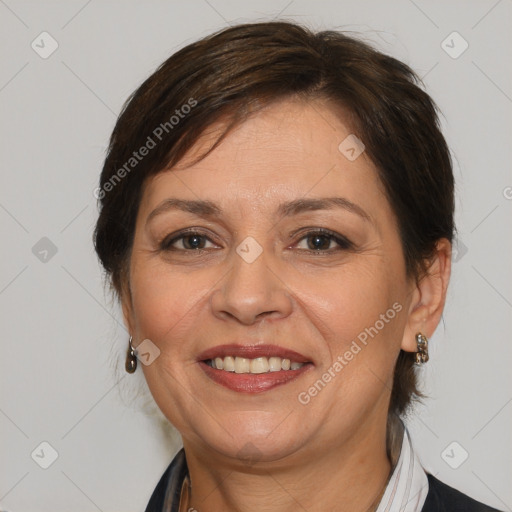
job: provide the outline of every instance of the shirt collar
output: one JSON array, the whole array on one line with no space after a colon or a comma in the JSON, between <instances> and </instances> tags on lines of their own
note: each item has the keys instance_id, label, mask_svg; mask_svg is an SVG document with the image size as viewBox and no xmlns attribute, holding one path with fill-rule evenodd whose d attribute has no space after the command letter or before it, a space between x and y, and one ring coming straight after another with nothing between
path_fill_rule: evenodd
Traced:
<instances>
[{"instance_id":1,"label":"shirt collar","mask_svg":"<svg viewBox=\"0 0 512 512\"><path fill-rule=\"evenodd\" d=\"M399 456L387 485L384 493L376 512L420 512L426 499L429 487L427 476L418 459L414 452L408 430L402 422L403 429L402 442Z\"/></svg>"}]
</instances>

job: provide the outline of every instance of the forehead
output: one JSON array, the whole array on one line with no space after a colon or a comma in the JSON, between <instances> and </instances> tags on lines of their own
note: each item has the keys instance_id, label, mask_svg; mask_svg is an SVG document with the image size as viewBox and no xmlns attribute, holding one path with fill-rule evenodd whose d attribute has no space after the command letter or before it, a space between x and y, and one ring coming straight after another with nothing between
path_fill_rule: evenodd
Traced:
<instances>
[{"instance_id":1,"label":"forehead","mask_svg":"<svg viewBox=\"0 0 512 512\"><path fill-rule=\"evenodd\" d=\"M265 158L265 153L271 152L270 158L280 157L281 161L289 159L290 163L296 165L298 161L310 160L337 154L340 142L348 135L352 133L348 120L348 114L340 107L326 100L314 99L287 98L270 104L252 113L232 130L217 149L210 162L228 156L238 162L243 161L250 163L249 157L255 154L260 158ZM192 167L198 168L202 165L194 165L194 159L200 156L215 143L228 124L230 118L224 118L206 129L188 152L172 169L180 170Z\"/></svg>"},{"instance_id":2,"label":"forehead","mask_svg":"<svg viewBox=\"0 0 512 512\"><path fill-rule=\"evenodd\" d=\"M370 203L383 196L375 167L364 151L356 158L351 158L363 148L355 145L351 129L332 106L324 102L290 99L273 104L252 115L228 134L216 149L203 159L195 162L196 158L206 152L217 139L225 125L212 126L196 143L180 162L168 172L162 172L151 178L147 184L141 207L149 207L171 195L191 199L206 198L213 199L226 206L236 201L245 202L253 206L278 200L304 196L317 197L338 193L350 196L351 200L357 200ZM353 146L354 152L345 153Z\"/></svg>"}]
</instances>

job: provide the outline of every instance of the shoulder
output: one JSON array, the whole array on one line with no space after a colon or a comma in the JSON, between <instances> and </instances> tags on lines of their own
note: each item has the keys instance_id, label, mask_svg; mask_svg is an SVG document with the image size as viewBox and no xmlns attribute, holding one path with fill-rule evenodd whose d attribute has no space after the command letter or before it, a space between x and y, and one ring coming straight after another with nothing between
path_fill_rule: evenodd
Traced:
<instances>
[{"instance_id":1,"label":"shoulder","mask_svg":"<svg viewBox=\"0 0 512 512\"><path fill-rule=\"evenodd\" d=\"M431 474L427 474L429 486L429 490L422 512L500 512L496 509L492 508L477 501L457 490L449 486L437 479Z\"/></svg>"}]
</instances>

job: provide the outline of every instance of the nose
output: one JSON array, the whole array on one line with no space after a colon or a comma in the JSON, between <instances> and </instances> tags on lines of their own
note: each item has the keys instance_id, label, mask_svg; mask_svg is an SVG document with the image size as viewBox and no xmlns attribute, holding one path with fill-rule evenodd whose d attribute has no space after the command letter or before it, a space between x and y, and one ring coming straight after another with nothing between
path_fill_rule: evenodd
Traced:
<instances>
[{"instance_id":1,"label":"nose","mask_svg":"<svg viewBox=\"0 0 512 512\"><path fill-rule=\"evenodd\" d=\"M280 277L276 265L272 265L271 257L264 251L255 261L249 262L245 261L238 253L234 252L229 263L231 267L217 288L212 292L211 303L213 313L216 317L225 320L232 317L244 325L251 325L263 318L283 318L291 314L293 305L287 285Z\"/></svg>"}]
</instances>

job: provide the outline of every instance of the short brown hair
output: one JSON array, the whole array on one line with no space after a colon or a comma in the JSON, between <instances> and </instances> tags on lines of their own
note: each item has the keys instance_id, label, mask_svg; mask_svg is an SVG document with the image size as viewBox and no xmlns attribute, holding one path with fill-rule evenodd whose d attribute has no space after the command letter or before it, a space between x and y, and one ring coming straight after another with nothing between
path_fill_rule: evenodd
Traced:
<instances>
[{"instance_id":1,"label":"short brown hair","mask_svg":"<svg viewBox=\"0 0 512 512\"><path fill-rule=\"evenodd\" d=\"M137 214L145 180L178 162L208 127L221 119L226 121L226 128L210 151L236 126L254 112L270 103L294 96L306 99L323 99L347 112L350 129L364 142L366 155L373 161L398 222L408 276L420 278L433 254L437 241L442 238L452 241L454 230L454 184L450 152L440 130L436 104L421 87L421 80L407 65L374 49L370 45L344 33L333 31L314 32L297 24L285 22L263 22L230 27L187 46L167 59L127 100L114 128L100 180L100 212L94 237L96 251L116 292L120 294L125 284ZM388 419L405 412L412 399L419 396L414 368L414 354L401 351L396 364ZM166 133L144 158L131 167L126 167L136 150L147 143L158 127Z\"/></svg>"}]
</instances>

